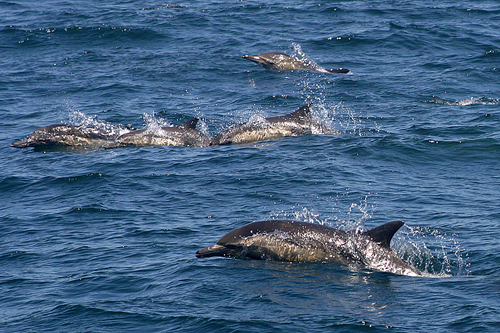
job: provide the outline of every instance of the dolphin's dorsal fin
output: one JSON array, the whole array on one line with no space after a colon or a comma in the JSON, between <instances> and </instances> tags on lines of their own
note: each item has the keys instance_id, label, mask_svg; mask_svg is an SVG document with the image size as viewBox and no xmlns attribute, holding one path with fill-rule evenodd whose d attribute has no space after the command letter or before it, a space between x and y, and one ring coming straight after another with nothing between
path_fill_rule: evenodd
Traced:
<instances>
[{"instance_id":1,"label":"dolphin's dorsal fin","mask_svg":"<svg viewBox=\"0 0 500 333\"><path fill-rule=\"evenodd\" d=\"M314 104L312 103L305 105L297 110L290 114L289 115L290 117L297 118L303 118L308 117L311 111L310 107Z\"/></svg>"},{"instance_id":2,"label":"dolphin's dorsal fin","mask_svg":"<svg viewBox=\"0 0 500 333\"><path fill-rule=\"evenodd\" d=\"M271 119L277 119L281 118L281 120L292 120L297 119L302 120L308 118L311 111L310 107L314 104L312 103L305 105L300 108L297 110L287 115L280 117L268 118Z\"/></svg>"},{"instance_id":3,"label":"dolphin's dorsal fin","mask_svg":"<svg viewBox=\"0 0 500 333\"><path fill-rule=\"evenodd\" d=\"M180 125L179 128L186 129L196 129L196 125L199 119L200 118L195 117L191 119Z\"/></svg>"},{"instance_id":4,"label":"dolphin's dorsal fin","mask_svg":"<svg viewBox=\"0 0 500 333\"><path fill-rule=\"evenodd\" d=\"M404 221L394 221L382 225L378 227L368 230L365 233L374 241L378 243L385 248L390 249L390 243L392 238L397 231L404 225Z\"/></svg>"},{"instance_id":5,"label":"dolphin's dorsal fin","mask_svg":"<svg viewBox=\"0 0 500 333\"><path fill-rule=\"evenodd\" d=\"M279 123L284 121L288 121L293 122L298 120L302 121L308 118L311 111L310 107L314 104L310 103L289 114L282 116L273 117L267 118L265 119L271 123Z\"/></svg>"}]
</instances>

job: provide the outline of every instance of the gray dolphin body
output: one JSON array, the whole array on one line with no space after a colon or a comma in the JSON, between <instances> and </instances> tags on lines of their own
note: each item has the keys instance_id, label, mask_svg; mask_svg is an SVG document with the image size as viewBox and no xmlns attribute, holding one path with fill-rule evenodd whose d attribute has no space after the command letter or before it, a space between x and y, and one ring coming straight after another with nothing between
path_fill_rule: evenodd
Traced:
<instances>
[{"instance_id":1,"label":"gray dolphin body","mask_svg":"<svg viewBox=\"0 0 500 333\"><path fill-rule=\"evenodd\" d=\"M302 59L279 52L266 52L268 53L263 53L256 56L246 55L241 56L244 58L252 61L267 69L280 71L289 70L300 70L313 71L327 73L347 73L350 71L344 68L334 69L326 69L318 65L312 61L308 59Z\"/></svg>"},{"instance_id":2,"label":"gray dolphin body","mask_svg":"<svg viewBox=\"0 0 500 333\"><path fill-rule=\"evenodd\" d=\"M242 227L235 229L224 236L214 245L200 250L196 253L196 257L201 258L217 256L237 258L289 262L334 262L365 267L372 270L387 272L403 275L420 276L421 272L398 257L390 248L390 243L393 236L404 223L400 221L389 222L376 228L361 232L351 231L347 232L334 228L315 224L285 220L270 220L251 223Z\"/></svg>"},{"instance_id":3,"label":"gray dolphin body","mask_svg":"<svg viewBox=\"0 0 500 333\"><path fill-rule=\"evenodd\" d=\"M210 144L211 145L239 144L263 141L278 139L283 137L298 136L316 133L327 134L339 134L338 132L321 124L311 117L310 113L312 104L308 104L289 114L282 116L266 118L261 118L256 121L251 121L231 127L215 136Z\"/></svg>"},{"instance_id":4,"label":"gray dolphin body","mask_svg":"<svg viewBox=\"0 0 500 333\"><path fill-rule=\"evenodd\" d=\"M169 127L163 127L159 129L147 129L139 130L127 133L120 136L113 142L107 143L103 148L134 147L167 146L178 146L201 147L205 147L209 145L211 139L197 130L196 125L199 119L195 117L179 126Z\"/></svg>"},{"instance_id":5,"label":"gray dolphin body","mask_svg":"<svg viewBox=\"0 0 500 333\"><path fill-rule=\"evenodd\" d=\"M68 125L57 124L40 128L36 130L24 140L17 141L11 144L11 146L16 148L39 147L57 147L83 149L93 148L101 146L109 142L114 139L114 136L99 129Z\"/></svg>"}]
</instances>

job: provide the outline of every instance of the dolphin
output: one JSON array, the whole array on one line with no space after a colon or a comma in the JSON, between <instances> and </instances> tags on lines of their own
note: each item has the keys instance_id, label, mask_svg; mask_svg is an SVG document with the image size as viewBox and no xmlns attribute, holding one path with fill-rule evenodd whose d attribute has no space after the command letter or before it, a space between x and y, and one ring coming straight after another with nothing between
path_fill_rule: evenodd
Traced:
<instances>
[{"instance_id":1,"label":"dolphin","mask_svg":"<svg viewBox=\"0 0 500 333\"><path fill-rule=\"evenodd\" d=\"M210 146L230 144L239 144L270 140L292 136L298 136L316 133L329 134L339 134L338 132L321 124L312 118L310 114L312 103L300 108L292 113L282 116L266 118L261 118L231 127L215 136L210 143Z\"/></svg>"},{"instance_id":2,"label":"dolphin","mask_svg":"<svg viewBox=\"0 0 500 333\"><path fill-rule=\"evenodd\" d=\"M40 128L36 130L24 140L17 141L11 144L11 146L16 148L39 147L53 147L76 148L85 149L99 147L109 142L114 139L114 136L97 128L93 128L80 126L76 126L61 124L56 124Z\"/></svg>"},{"instance_id":3,"label":"dolphin","mask_svg":"<svg viewBox=\"0 0 500 333\"><path fill-rule=\"evenodd\" d=\"M361 266L373 270L403 275L420 276L421 272L398 257L390 248L390 243L393 236L405 223L401 221L394 221L366 231L346 231L322 225L286 220L270 220L251 223L235 229L219 239L215 245L196 251L196 257L201 258L217 256L244 259L266 260L286 262L334 262L349 265Z\"/></svg>"},{"instance_id":4,"label":"dolphin","mask_svg":"<svg viewBox=\"0 0 500 333\"><path fill-rule=\"evenodd\" d=\"M196 127L199 118L196 117L191 119L179 126L169 127L162 127L158 129L144 129L131 132L121 135L114 142L106 143L103 148L134 147L165 146L179 146L200 147L204 147L208 146L210 142L210 138L197 130Z\"/></svg>"},{"instance_id":5,"label":"dolphin","mask_svg":"<svg viewBox=\"0 0 500 333\"><path fill-rule=\"evenodd\" d=\"M263 53L256 56L247 55L243 55L242 58L250 60L267 69L280 71L287 70L304 70L320 72L327 73L347 73L350 71L344 68L332 69L326 69L318 65L313 61L306 58L302 59L279 52L266 52L268 53Z\"/></svg>"}]
</instances>

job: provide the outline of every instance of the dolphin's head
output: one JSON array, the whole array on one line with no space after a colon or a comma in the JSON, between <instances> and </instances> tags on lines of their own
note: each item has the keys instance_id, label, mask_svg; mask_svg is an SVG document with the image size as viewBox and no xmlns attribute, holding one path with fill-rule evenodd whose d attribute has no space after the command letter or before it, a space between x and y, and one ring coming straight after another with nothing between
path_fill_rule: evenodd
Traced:
<instances>
[{"instance_id":1,"label":"dolphin's head","mask_svg":"<svg viewBox=\"0 0 500 333\"><path fill-rule=\"evenodd\" d=\"M254 62L267 69L276 70L280 70L293 69L291 64L293 64L295 59L284 53L278 52L265 52L267 53L258 54L257 56L243 55L242 58L250 60Z\"/></svg>"},{"instance_id":2,"label":"dolphin's head","mask_svg":"<svg viewBox=\"0 0 500 333\"><path fill-rule=\"evenodd\" d=\"M242 58L250 60L267 69L272 69L274 66L274 62L270 61L270 59L264 57L247 55L243 55Z\"/></svg>"}]
</instances>

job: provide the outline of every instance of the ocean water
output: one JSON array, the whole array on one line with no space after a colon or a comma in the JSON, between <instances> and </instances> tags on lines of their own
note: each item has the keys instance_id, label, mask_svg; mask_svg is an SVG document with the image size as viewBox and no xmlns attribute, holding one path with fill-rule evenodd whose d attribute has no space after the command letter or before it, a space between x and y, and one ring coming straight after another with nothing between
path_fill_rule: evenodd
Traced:
<instances>
[{"instance_id":1,"label":"ocean water","mask_svg":"<svg viewBox=\"0 0 500 333\"><path fill-rule=\"evenodd\" d=\"M38 1L6 0L0 3L0 326L0 332L383 332L497 332L500 328L500 165L500 4L496 1L223 1L86 1L62 0ZM396 219L407 223L396 235L391 246L399 255L425 273L424 277L403 276L322 263L277 263L220 258L196 259L196 250L211 245L228 232L249 222L283 217L346 229L371 228ZM289 113L310 102L316 118L342 133L338 135L311 135L251 144L202 148L160 147L81 151L18 149L9 146L40 127L60 123L90 124L119 130L164 125L178 125L195 116L200 117L199 128L209 136L257 116L272 117ZM272 72L240 57L276 51L307 57L326 68L350 68L348 75L305 72Z\"/></svg>"}]
</instances>

